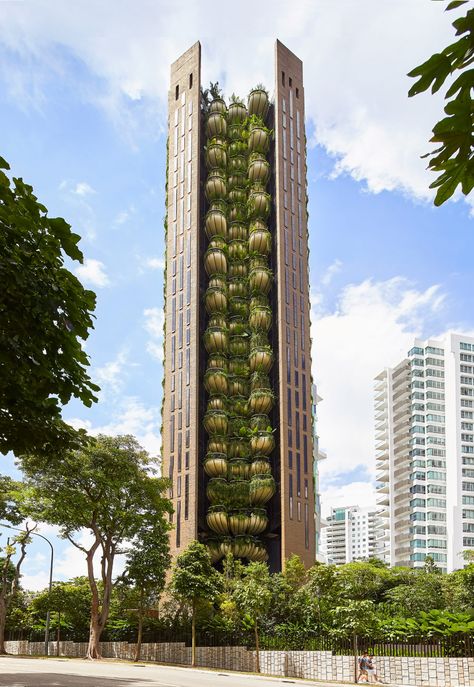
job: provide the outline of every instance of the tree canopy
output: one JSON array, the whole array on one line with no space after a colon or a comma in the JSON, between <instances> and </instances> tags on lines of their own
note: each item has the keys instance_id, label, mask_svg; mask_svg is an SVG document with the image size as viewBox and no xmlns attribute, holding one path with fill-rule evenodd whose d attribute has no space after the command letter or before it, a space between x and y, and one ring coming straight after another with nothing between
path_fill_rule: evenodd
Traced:
<instances>
[{"instance_id":1,"label":"tree canopy","mask_svg":"<svg viewBox=\"0 0 474 687\"><path fill-rule=\"evenodd\" d=\"M82 434L61 420L61 407L75 396L88 407L95 401L98 388L91 380L87 372L89 359L82 346L92 328L96 297L92 291L84 289L77 277L65 267L65 257L82 264L84 256L78 247L79 238L64 219L49 217L45 206L39 202L31 187L20 178L9 179L4 171L9 169L8 163L0 157L0 306L0 452L13 451L17 456L26 453L40 453L44 455L76 445Z\"/></svg>"},{"instance_id":2,"label":"tree canopy","mask_svg":"<svg viewBox=\"0 0 474 687\"><path fill-rule=\"evenodd\" d=\"M424 156L429 158L428 169L440 173L430 187L436 189L435 205L440 205L452 196L459 185L463 194L468 196L474 185L474 156L473 107L474 69L467 69L474 62L474 9L469 9L465 15L458 18L452 23L457 40L409 72L408 76L418 79L409 90L410 97L431 89L432 93L438 92L450 76L457 76L445 93L446 104L443 111L448 115L435 124L430 142L440 144L438 148ZM453 0L446 6L448 11L463 6L469 0Z\"/></svg>"}]
</instances>

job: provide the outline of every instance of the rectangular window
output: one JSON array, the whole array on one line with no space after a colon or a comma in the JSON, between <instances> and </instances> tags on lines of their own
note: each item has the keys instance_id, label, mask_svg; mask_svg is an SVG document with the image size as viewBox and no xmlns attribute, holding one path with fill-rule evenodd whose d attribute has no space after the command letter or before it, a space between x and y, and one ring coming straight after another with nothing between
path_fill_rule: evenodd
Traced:
<instances>
[{"instance_id":1,"label":"rectangular window","mask_svg":"<svg viewBox=\"0 0 474 687\"><path fill-rule=\"evenodd\" d=\"M305 434L303 437L303 443L304 473L307 474L308 472L308 446L307 437Z\"/></svg>"},{"instance_id":2,"label":"rectangular window","mask_svg":"<svg viewBox=\"0 0 474 687\"><path fill-rule=\"evenodd\" d=\"M300 497L301 495L301 462L300 455L298 452L296 455L296 478L297 496Z\"/></svg>"},{"instance_id":3,"label":"rectangular window","mask_svg":"<svg viewBox=\"0 0 474 687\"><path fill-rule=\"evenodd\" d=\"M184 519L188 521L189 513L189 474L185 474L184 489Z\"/></svg>"},{"instance_id":4,"label":"rectangular window","mask_svg":"<svg viewBox=\"0 0 474 687\"><path fill-rule=\"evenodd\" d=\"M181 501L177 501L176 518L176 547L179 548L181 543Z\"/></svg>"},{"instance_id":5,"label":"rectangular window","mask_svg":"<svg viewBox=\"0 0 474 687\"><path fill-rule=\"evenodd\" d=\"M289 469L292 469L293 467L293 457L292 452L290 449L288 452L288 463Z\"/></svg>"},{"instance_id":6,"label":"rectangular window","mask_svg":"<svg viewBox=\"0 0 474 687\"><path fill-rule=\"evenodd\" d=\"M293 519L293 476L291 473L289 476L289 515L290 519Z\"/></svg>"}]
</instances>

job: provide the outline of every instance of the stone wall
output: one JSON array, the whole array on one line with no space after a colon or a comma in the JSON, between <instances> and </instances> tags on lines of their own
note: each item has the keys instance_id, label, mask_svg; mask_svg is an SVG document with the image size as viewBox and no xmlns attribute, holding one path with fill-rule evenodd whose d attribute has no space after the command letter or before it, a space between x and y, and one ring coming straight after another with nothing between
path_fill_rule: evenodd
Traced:
<instances>
[{"instance_id":1,"label":"stone wall","mask_svg":"<svg viewBox=\"0 0 474 687\"><path fill-rule=\"evenodd\" d=\"M424 658L376 657L377 672L381 680L388 684L423 687L474 687L474 658ZM335 656L331 652L307 651L262 651L260 656L261 672L275 676L303 678L322 681L354 682L354 658L350 656ZM225 647L197 647L196 654L197 664L202 667L249 672L254 670L255 652L241 646ZM142 660L179 665L191 665L191 648L182 643L147 643L142 645ZM136 645L125 642L102 642L101 646L103 657L129 660L133 659ZM15 641L6 643L7 652L15 655L44 655L44 642ZM87 643L60 642L60 656L84 657L87 649ZM57 648L56 642L50 642L49 653L55 657Z\"/></svg>"}]
</instances>

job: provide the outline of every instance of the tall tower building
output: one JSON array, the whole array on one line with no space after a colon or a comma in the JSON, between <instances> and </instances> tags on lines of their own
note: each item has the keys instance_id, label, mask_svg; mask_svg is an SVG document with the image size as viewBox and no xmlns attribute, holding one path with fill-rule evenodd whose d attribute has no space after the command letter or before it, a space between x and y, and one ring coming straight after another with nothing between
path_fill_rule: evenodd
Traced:
<instances>
[{"instance_id":1,"label":"tall tower building","mask_svg":"<svg viewBox=\"0 0 474 687\"><path fill-rule=\"evenodd\" d=\"M313 422L312 413L304 101L302 62L278 40L276 44L274 103L263 86L256 86L245 99L234 98L226 102L216 87L201 93L201 46L197 42L172 65L169 97L168 140L163 431L163 474L171 479L174 510L171 551L175 556L196 538L207 545L216 564L228 550L246 560L268 560L272 570L280 570L286 558L296 552L308 566L315 561L315 496L313 472Z\"/></svg>"},{"instance_id":2,"label":"tall tower building","mask_svg":"<svg viewBox=\"0 0 474 687\"><path fill-rule=\"evenodd\" d=\"M443 571L451 571L464 566L462 552L474 549L474 338L451 333L442 340L415 341L406 358L395 367L383 370L375 379L375 410L377 497L378 508L376 530L377 555L392 565L422 567L428 554Z\"/></svg>"},{"instance_id":3,"label":"tall tower building","mask_svg":"<svg viewBox=\"0 0 474 687\"><path fill-rule=\"evenodd\" d=\"M331 513L326 520L325 525L322 529L322 542L321 547L323 555L328 564L335 564L339 565L369 558L375 555L375 507L366 507L352 506L350 507L336 507L331 509Z\"/></svg>"}]
</instances>

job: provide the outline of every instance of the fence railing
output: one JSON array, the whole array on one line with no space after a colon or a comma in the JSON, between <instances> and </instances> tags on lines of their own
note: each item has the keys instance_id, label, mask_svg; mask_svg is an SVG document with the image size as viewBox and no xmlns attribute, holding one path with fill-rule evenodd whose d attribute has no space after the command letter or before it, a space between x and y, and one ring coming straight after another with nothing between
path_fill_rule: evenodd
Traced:
<instances>
[{"instance_id":1,"label":"fence railing","mask_svg":"<svg viewBox=\"0 0 474 687\"><path fill-rule=\"evenodd\" d=\"M474 635L458 633L449 637L429 638L412 638L408 640L384 641L377 641L362 637L357 638L358 653L366 652L375 656L426 657L432 658L453 657L474 657ZM265 650L298 650L329 651L336 655L354 655L354 639L321 634L312 636L307 634L295 636L287 634L263 634L259 636L260 649ZM231 632L197 629L196 638L197 646L215 647L224 646L243 646L251 649L255 647L255 639L252 631ZM186 628L144 629L142 643L183 643L187 646L191 646L191 630ZM22 641L39 642L44 641L44 633L19 630L6 632L6 639L12 641ZM105 630L101 641L125 641L131 643L136 642L136 632L123 632L117 633ZM61 641L87 641L88 637L71 636L67 631L61 634ZM53 633L50 637L51 642L56 639Z\"/></svg>"}]
</instances>

